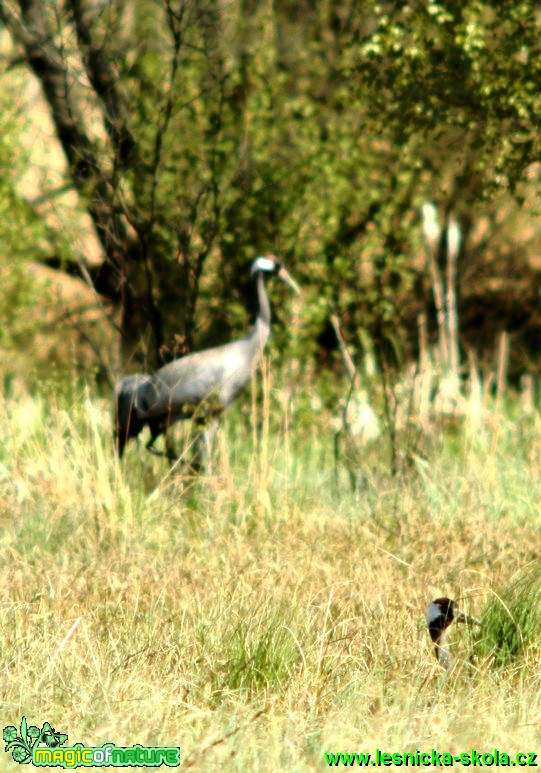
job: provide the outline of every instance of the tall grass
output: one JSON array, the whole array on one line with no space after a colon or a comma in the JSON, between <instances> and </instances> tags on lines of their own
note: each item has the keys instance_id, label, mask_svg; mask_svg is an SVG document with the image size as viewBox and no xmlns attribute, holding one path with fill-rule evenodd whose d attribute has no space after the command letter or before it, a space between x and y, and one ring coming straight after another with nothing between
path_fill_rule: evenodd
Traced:
<instances>
[{"instance_id":1,"label":"tall grass","mask_svg":"<svg viewBox=\"0 0 541 773\"><path fill-rule=\"evenodd\" d=\"M536 560L522 569L498 592L494 592L487 605L483 615L482 632L479 636L477 651L477 658L486 658L496 667L510 667L527 659L531 659L537 663L541 662L541 560Z\"/></svg>"},{"instance_id":2,"label":"tall grass","mask_svg":"<svg viewBox=\"0 0 541 773\"><path fill-rule=\"evenodd\" d=\"M525 422L503 420L471 436L465 429L433 436L421 456L392 476L384 439L366 450L361 487L351 492L346 469L335 476L333 436L324 415L299 429L295 406L265 382L264 406L249 398L226 417L216 444L212 472L195 477L131 444L121 465L112 454L110 404L84 388L58 398L30 397L20 385L0 402L0 503L2 595L0 637L4 667L1 691L3 725L18 725L23 714L34 724L48 723L69 735L69 742L180 745L185 765L195 769L290 770L322 769L324 751L437 749L454 751L499 748L511 752L539 749L541 684L539 607L541 536L541 433L537 413ZM427 603L440 594L458 599L467 612L483 619L479 642L473 630L457 627L453 643L454 669L445 676L436 662L423 620ZM1 769L17 769L5 754Z\"/></svg>"}]
</instances>

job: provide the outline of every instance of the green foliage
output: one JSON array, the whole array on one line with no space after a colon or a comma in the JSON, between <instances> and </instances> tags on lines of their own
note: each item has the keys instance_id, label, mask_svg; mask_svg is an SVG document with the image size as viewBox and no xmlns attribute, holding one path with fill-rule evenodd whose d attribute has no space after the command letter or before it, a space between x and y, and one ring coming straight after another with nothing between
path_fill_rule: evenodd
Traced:
<instances>
[{"instance_id":1,"label":"green foliage","mask_svg":"<svg viewBox=\"0 0 541 773\"><path fill-rule=\"evenodd\" d=\"M496 667L510 667L528 656L538 661L541 650L541 570L539 562L530 565L516 576L498 593L492 597L483 615L481 631L475 650L477 656L492 661Z\"/></svg>"},{"instance_id":2,"label":"green foliage","mask_svg":"<svg viewBox=\"0 0 541 773\"><path fill-rule=\"evenodd\" d=\"M270 611L249 609L232 618L233 627L226 639L228 647L222 654L225 663L219 673L214 676L215 687L217 694L221 695L233 690L253 695L262 690L278 691L285 690L301 657L294 633L290 629L292 614L291 610L281 613L277 610Z\"/></svg>"},{"instance_id":3,"label":"green foliage","mask_svg":"<svg viewBox=\"0 0 541 773\"><path fill-rule=\"evenodd\" d=\"M540 59L535 56L537 25L533 5L519 12L506 5L503 15L489 3L470 2L457 6L433 3L427 9L373 4L345 9L328 2L300 12L258 4L248 13L233 4L219 16L203 14L199 32L188 31L189 45L182 48L175 83L175 106L163 143L164 158L157 185L162 238L174 236L170 228L170 201L177 201L179 255L186 250L186 233L201 244L216 225L217 258L200 289L201 343L219 327L223 331L237 321L228 310L228 298L247 297L246 264L255 254L274 248L309 283L300 350L307 352L331 309L338 309L350 333L368 327L379 341L391 337L400 317L407 315L402 298L411 292L417 271L410 260L418 244L410 212L434 186L453 175L451 198L471 201L489 193L492 186L513 187L534 157L534 117L538 108L538 90L532 89ZM145 42L139 48L140 66L153 73L145 90L135 93L135 106L149 104L140 126L156 126L152 118L157 92L165 105L168 98L167 58L149 54ZM190 307L189 289L184 281L181 300L180 307ZM179 303L177 291L164 299L172 306ZM524 25L525 34L517 51L517 34ZM149 201L150 192L141 190L142 199Z\"/></svg>"},{"instance_id":4,"label":"green foliage","mask_svg":"<svg viewBox=\"0 0 541 773\"><path fill-rule=\"evenodd\" d=\"M51 231L21 193L18 184L25 171L28 160L28 152L21 136L28 128L28 118L18 106L15 97L21 86L21 78L15 77L9 84L4 81L0 96L0 349L6 358L21 350L36 333L43 320L34 310L42 305L48 294L48 282L31 271L31 262L45 256L50 245Z\"/></svg>"},{"instance_id":5,"label":"green foliage","mask_svg":"<svg viewBox=\"0 0 541 773\"><path fill-rule=\"evenodd\" d=\"M458 165L462 184L473 188L472 193L477 197L510 188L514 190L526 169L539 156L539 139L536 126L541 104L538 85L541 72L539 53L540 21L536 4L532 2L510 2L498 3L473 0L457 3L445 1L419 5L372 3L372 30L362 38L360 47L352 49L352 72L358 79L374 110L376 118L404 147L406 158L438 173L453 158Z\"/></svg>"},{"instance_id":6,"label":"green foliage","mask_svg":"<svg viewBox=\"0 0 541 773\"><path fill-rule=\"evenodd\" d=\"M521 181L539 153L536 119L540 109L539 17L534 2L432 2L425 4L324 0L314 4L164 2L110 3L103 13L89 12L89 23L97 51L118 75L119 113L124 114L136 147L126 161L98 131L90 150L103 176L90 177L79 193L95 219L102 206L111 215L100 224L104 251L118 285L113 293L115 303L124 304L122 319L126 355L139 346L150 363L159 361L158 348L178 334L181 349L198 348L245 330L253 303L247 267L255 255L272 251L280 255L305 286L302 329L294 336L277 314L277 348L306 358L313 353L331 311L338 311L344 330L360 354L368 330L378 351L399 359L412 343L414 322L423 304L423 258L419 248L418 206L430 196L443 209L454 207L471 225L473 204L495 195L524 197ZM69 37L70 22L54 14L54 4L42 12ZM125 227L124 216L133 230L125 245L112 238ZM65 59L69 77L80 78L76 65ZM35 244L39 240L28 231L19 244ZM90 123L91 108L81 103L85 123ZM96 92L90 101L98 112L101 98Z\"/></svg>"}]
</instances>

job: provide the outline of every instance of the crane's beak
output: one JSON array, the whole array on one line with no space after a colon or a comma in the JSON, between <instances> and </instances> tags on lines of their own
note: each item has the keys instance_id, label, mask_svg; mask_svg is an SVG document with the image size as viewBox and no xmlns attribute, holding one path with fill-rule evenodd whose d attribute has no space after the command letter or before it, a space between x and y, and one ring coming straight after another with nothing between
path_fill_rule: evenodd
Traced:
<instances>
[{"instance_id":1,"label":"crane's beak","mask_svg":"<svg viewBox=\"0 0 541 773\"><path fill-rule=\"evenodd\" d=\"M287 284L299 295L301 291L299 286L292 277L282 265L276 274Z\"/></svg>"},{"instance_id":2,"label":"crane's beak","mask_svg":"<svg viewBox=\"0 0 541 773\"><path fill-rule=\"evenodd\" d=\"M475 625L480 626L481 622L474 618L470 617L466 615L462 612L458 610L455 620L460 623L471 625Z\"/></svg>"}]
</instances>

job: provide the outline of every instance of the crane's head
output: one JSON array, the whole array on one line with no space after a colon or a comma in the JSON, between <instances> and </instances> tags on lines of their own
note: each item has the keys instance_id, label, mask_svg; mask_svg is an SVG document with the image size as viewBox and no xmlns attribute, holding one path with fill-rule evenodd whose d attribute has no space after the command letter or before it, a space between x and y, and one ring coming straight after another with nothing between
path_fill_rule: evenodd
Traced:
<instances>
[{"instance_id":1,"label":"crane's head","mask_svg":"<svg viewBox=\"0 0 541 773\"><path fill-rule=\"evenodd\" d=\"M300 289L298 285L289 273L275 256L271 254L271 255L257 257L253 262L251 268L251 273L252 277L257 275L259 272L277 276L292 288L296 293L300 293Z\"/></svg>"}]
</instances>

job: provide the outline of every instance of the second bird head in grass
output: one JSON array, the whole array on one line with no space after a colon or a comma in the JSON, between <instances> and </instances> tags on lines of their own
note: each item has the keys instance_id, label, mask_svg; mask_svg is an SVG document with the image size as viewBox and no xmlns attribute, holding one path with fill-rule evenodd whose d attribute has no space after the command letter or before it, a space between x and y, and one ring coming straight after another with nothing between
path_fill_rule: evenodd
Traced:
<instances>
[{"instance_id":1,"label":"second bird head in grass","mask_svg":"<svg viewBox=\"0 0 541 773\"><path fill-rule=\"evenodd\" d=\"M275 255L269 254L269 255L257 257L253 262L251 268L251 275L253 277L260 273L277 276L292 288L296 293L300 293L300 287Z\"/></svg>"},{"instance_id":2,"label":"second bird head in grass","mask_svg":"<svg viewBox=\"0 0 541 773\"><path fill-rule=\"evenodd\" d=\"M431 638L434 644L436 657L441 665L445 668L449 668L451 661L451 656L446 637L450 625L454 622L472 625L480 625L479 621L466 615L460 610L456 601L446 597L440 597L430 602L426 614L426 620Z\"/></svg>"}]
</instances>

